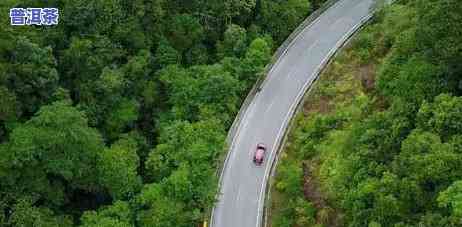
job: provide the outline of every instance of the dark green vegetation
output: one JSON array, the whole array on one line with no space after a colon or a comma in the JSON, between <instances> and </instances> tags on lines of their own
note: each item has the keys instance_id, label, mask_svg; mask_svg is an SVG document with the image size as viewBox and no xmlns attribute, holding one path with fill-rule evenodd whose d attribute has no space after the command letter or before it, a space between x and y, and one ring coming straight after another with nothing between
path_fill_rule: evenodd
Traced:
<instances>
[{"instance_id":1,"label":"dark green vegetation","mask_svg":"<svg viewBox=\"0 0 462 227\"><path fill-rule=\"evenodd\" d=\"M381 11L345 52L334 61L322 77L305 108L305 114L300 115L278 169L273 200L273 226L345 226L394 227L417 226L427 227L448 226L462 226L462 3L457 0L417 0L413 1L399 1Z\"/></svg>"},{"instance_id":2,"label":"dark green vegetation","mask_svg":"<svg viewBox=\"0 0 462 227\"><path fill-rule=\"evenodd\" d=\"M1 0L0 7L0 226L53 226L120 227L133 226L188 227L195 226L205 218L214 201L217 184L216 172L225 147L225 137L242 100L269 61L272 51L301 21L313 9L307 0L275 1L271 0L191 1L167 0L53 0L47 1L25 0ZM13 7L58 7L60 11L60 25L55 27L9 27L9 9Z\"/></svg>"}]
</instances>

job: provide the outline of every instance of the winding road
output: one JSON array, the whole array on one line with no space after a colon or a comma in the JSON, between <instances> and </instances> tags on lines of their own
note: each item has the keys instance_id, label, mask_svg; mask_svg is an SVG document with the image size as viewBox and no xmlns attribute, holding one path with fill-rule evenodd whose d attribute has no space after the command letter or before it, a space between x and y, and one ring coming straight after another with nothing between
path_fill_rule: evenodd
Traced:
<instances>
[{"instance_id":1,"label":"winding road","mask_svg":"<svg viewBox=\"0 0 462 227\"><path fill-rule=\"evenodd\" d=\"M270 70L265 80L261 86L261 90L251 101L238 124L236 133L233 138L220 180L220 192L218 196L218 201L213 209L211 223L211 227L258 227L262 226L265 190L271 167L271 163L274 161L279 144L298 103L317 76L322 68L333 55L338 48L370 17L374 0L340 0L322 14L308 26L300 32ZM267 144L267 153L265 163L261 166L255 166L251 161L256 144L261 142Z\"/></svg>"}]
</instances>

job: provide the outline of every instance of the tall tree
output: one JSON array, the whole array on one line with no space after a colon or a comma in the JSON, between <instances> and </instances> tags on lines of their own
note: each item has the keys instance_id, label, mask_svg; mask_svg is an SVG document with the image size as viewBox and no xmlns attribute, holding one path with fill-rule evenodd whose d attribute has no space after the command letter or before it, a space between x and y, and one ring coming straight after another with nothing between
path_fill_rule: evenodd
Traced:
<instances>
[{"instance_id":1,"label":"tall tree","mask_svg":"<svg viewBox=\"0 0 462 227\"><path fill-rule=\"evenodd\" d=\"M28 195L33 196L34 201L40 200L47 204L62 205L67 202L73 190L81 190L93 192L98 188L97 176L95 175L97 158L98 153L104 149L102 138L96 130L88 127L87 120L83 114L66 102L56 102L51 105L42 107L38 114L30 120L14 129L10 135L10 139L2 151L3 157L7 162L7 171L10 180L4 182L4 188L12 195Z\"/></svg>"},{"instance_id":2,"label":"tall tree","mask_svg":"<svg viewBox=\"0 0 462 227\"><path fill-rule=\"evenodd\" d=\"M101 208L97 211L88 211L83 214L81 219L82 224L79 226L86 227L130 227L134 226L133 214L130 207L129 202L117 201L112 205Z\"/></svg>"},{"instance_id":3,"label":"tall tree","mask_svg":"<svg viewBox=\"0 0 462 227\"><path fill-rule=\"evenodd\" d=\"M137 154L137 149L138 149L136 141L130 138L125 138L118 141L111 146L100 153L97 167L99 180L102 186L106 187L114 199L123 199L132 197L141 189L141 179L138 175L137 171L139 167L139 158Z\"/></svg>"},{"instance_id":4,"label":"tall tree","mask_svg":"<svg viewBox=\"0 0 462 227\"><path fill-rule=\"evenodd\" d=\"M24 37L20 37L15 41L14 48L12 51L12 61L9 65L7 71L7 87L16 93L16 95L20 102L24 112L30 115L37 111L40 106L48 103L51 96L58 85L59 78L56 69L56 61L52 53L51 48L43 48Z\"/></svg>"}]
</instances>

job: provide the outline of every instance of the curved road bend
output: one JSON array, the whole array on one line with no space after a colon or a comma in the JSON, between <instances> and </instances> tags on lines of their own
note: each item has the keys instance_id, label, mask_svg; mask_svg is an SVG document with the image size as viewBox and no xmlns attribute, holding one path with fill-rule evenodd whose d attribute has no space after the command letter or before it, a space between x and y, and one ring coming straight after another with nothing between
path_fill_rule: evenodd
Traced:
<instances>
[{"instance_id":1,"label":"curved road bend","mask_svg":"<svg viewBox=\"0 0 462 227\"><path fill-rule=\"evenodd\" d=\"M230 149L228 159L224 168L221 179L220 193L218 197L218 201L213 211L211 223L211 227L261 227L266 182L271 164L274 159L277 143L281 140L289 119L306 89L315 79L324 62L332 56L334 51L339 48L351 32L357 28L370 13L374 0L341 0L328 9L309 26L303 30L291 44L287 51L280 57L267 76L262 86L262 90L254 97L239 123L238 128ZM255 147L258 142L266 143L268 149L264 165L257 167L251 161Z\"/></svg>"}]
</instances>

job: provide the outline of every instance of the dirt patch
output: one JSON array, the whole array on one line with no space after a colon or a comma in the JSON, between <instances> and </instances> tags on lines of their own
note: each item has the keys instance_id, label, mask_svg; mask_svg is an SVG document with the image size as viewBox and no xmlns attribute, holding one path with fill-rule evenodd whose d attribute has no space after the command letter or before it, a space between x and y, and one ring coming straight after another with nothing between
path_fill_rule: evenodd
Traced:
<instances>
[{"instance_id":1,"label":"dirt patch","mask_svg":"<svg viewBox=\"0 0 462 227\"><path fill-rule=\"evenodd\" d=\"M304 116L308 116L309 114L314 112L319 113L328 113L332 111L332 107L330 104L331 99L329 97L323 96L319 96L316 102L306 102L304 106L303 107L303 114Z\"/></svg>"},{"instance_id":2,"label":"dirt patch","mask_svg":"<svg viewBox=\"0 0 462 227\"><path fill-rule=\"evenodd\" d=\"M333 208L328 203L324 194L322 193L320 183L316 177L315 173L319 166L316 161L311 160L307 160L302 163L303 169L303 190L305 199L311 202L318 211L316 217L316 223L323 226L336 227L343 226L343 217L340 211Z\"/></svg>"},{"instance_id":3,"label":"dirt patch","mask_svg":"<svg viewBox=\"0 0 462 227\"><path fill-rule=\"evenodd\" d=\"M359 79L361 80L361 84L366 93L369 93L373 91L375 87L375 74L376 70L374 65L373 64L369 64L367 65L361 66L358 71Z\"/></svg>"},{"instance_id":4,"label":"dirt patch","mask_svg":"<svg viewBox=\"0 0 462 227\"><path fill-rule=\"evenodd\" d=\"M305 199L306 199L312 202L315 207L319 210L326 206L326 204L323 196L319 189L320 189L319 184L315 179L313 176L314 167L318 165L313 165L313 163L309 161L304 161L302 167L303 165L304 184L303 182L304 189L304 193Z\"/></svg>"}]
</instances>

